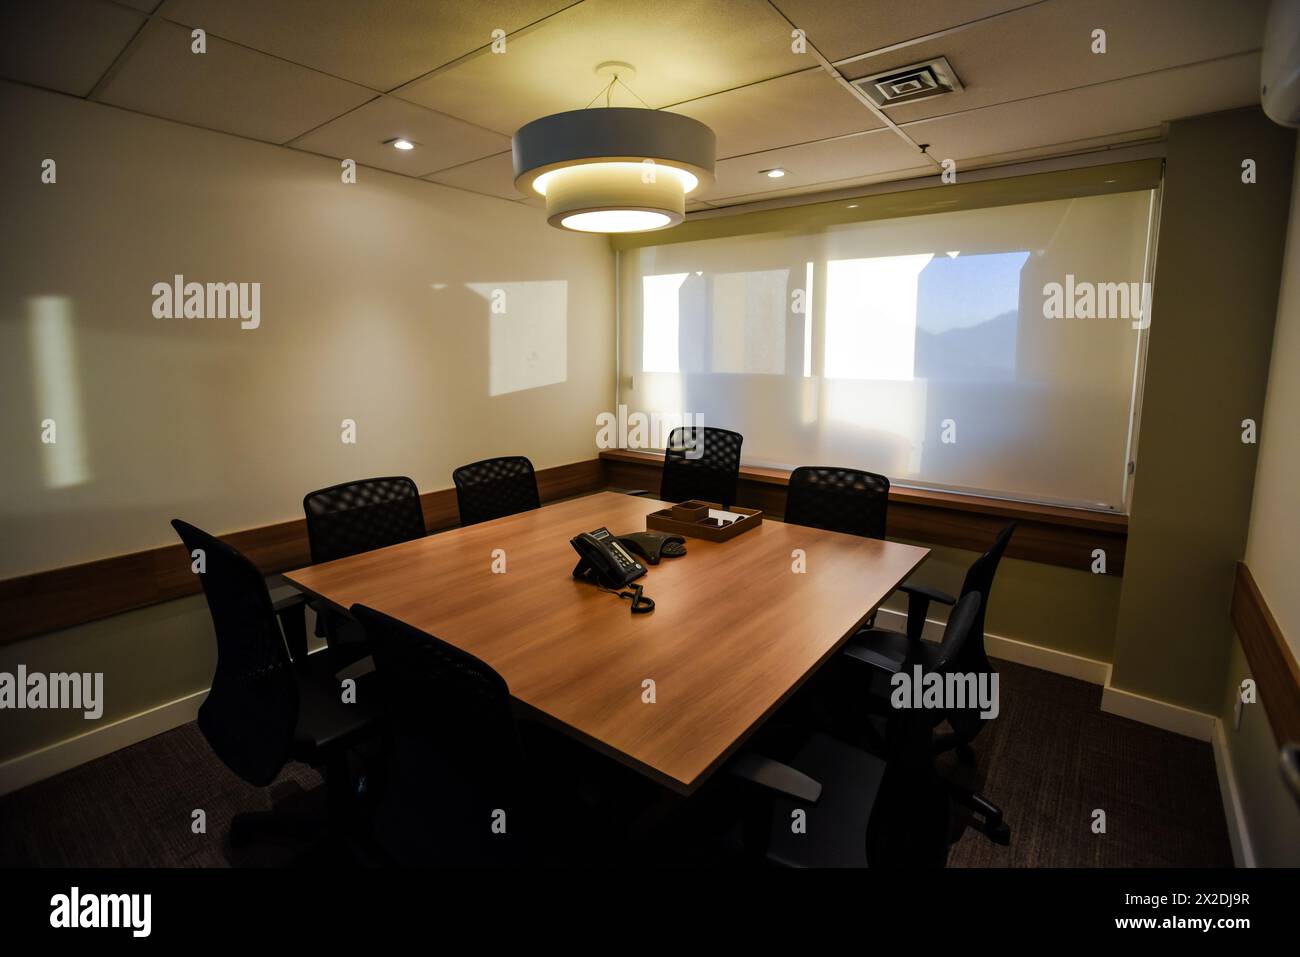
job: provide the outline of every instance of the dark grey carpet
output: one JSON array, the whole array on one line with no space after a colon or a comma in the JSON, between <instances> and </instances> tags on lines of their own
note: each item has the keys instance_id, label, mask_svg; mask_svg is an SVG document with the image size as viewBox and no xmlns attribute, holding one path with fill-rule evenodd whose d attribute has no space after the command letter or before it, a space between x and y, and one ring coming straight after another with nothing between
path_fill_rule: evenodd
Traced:
<instances>
[{"instance_id":1,"label":"dark grey carpet","mask_svg":"<svg viewBox=\"0 0 1300 957\"><path fill-rule=\"evenodd\" d=\"M1100 711L1101 687L1006 662L998 662L1002 711L974 743L979 767L984 772L983 794L1003 809L1012 829L1012 845L1003 848L969 833L953 848L949 866L1086 867L1233 867L1211 745ZM1106 834L1092 833L1093 810L1106 811Z\"/></svg>"},{"instance_id":2,"label":"dark grey carpet","mask_svg":"<svg viewBox=\"0 0 1300 957\"><path fill-rule=\"evenodd\" d=\"M1100 712L1100 687L1009 663L1001 663L1001 713L975 743L986 795L1002 807L1012 828L1011 847L998 847L970 832L951 850L950 865L1051 867L1229 866L1233 865L1210 745ZM0 801L0 864L11 866L216 866L279 863L273 852L258 850L234 857L223 839L235 812L270 808L272 799L306 802L321 795L319 776L295 764L268 791L245 786L214 757L194 724L188 724L30 787ZM195 808L206 811L207 834L194 834L190 824ZM1107 833L1095 835L1091 829L1093 809L1106 811Z\"/></svg>"}]
</instances>

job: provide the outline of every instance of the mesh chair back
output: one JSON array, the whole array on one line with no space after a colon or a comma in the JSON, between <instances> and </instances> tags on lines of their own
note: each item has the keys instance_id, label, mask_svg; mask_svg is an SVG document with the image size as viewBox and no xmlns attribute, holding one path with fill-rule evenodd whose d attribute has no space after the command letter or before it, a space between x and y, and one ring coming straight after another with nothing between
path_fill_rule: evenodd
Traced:
<instances>
[{"instance_id":1,"label":"mesh chair back","mask_svg":"<svg viewBox=\"0 0 1300 957\"><path fill-rule=\"evenodd\" d=\"M985 649L985 617L996 572L1006 547L1017 526L1017 522L1011 522L1001 530L992 546L971 565L964 580L961 595L976 593L982 596L976 615L955 667L961 672L976 674L991 674L994 670ZM969 709L950 716L950 722L955 733L963 740L971 741L989 719L980 717L977 709Z\"/></svg>"},{"instance_id":2,"label":"mesh chair back","mask_svg":"<svg viewBox=\"0 0 1300 957\"><path fill-rule=\"evenodd\" d=\"M949 616L939 647L938 653L931 666L933 670L946 674L959 668L964 657L963 653L972 637L974 625L981 616L983 597L980 593L972 591L968 592L964 591Z\"/></svg>"},{"instance_id":3,"label":"mesh chair back","mask_svg":"<svg viewBox=\"0 0 1300 957\"><path fill-rule=\"evenodd\" d=\"M885 476L865 471L846 468L805 466L795 469L789 479L785 517L786 522L832 531L880 539L885 537L890 482Z\"/></svg>"},{"instance_id":4,"label":"mesh chair back","mask_svg":"<svg viewBox=\"0 0 1300 957\"><path fill-rule=\"evenodd\" d=\"M178 519L171 523L192 556L201 550L204 569L199 575L216 632L217 662L210 692L198 711L198 725L216 755L235 773L254 786L269 785L287 761L298 716L298 685L262 573L241 553L198 528Z\"/></svg>"},{"instance_id":5,"label":"mesh chair back","mask_svg":"<svg viewBox=\"0 0 1300 957\"><path fill-rule=\"evenodd\" d=\"M461 525L467 526L541 507L534 469L530 460L522 456L507 456L484 460L457 468L453 473L453 480L456 487Z\"/></svg>"},{"instance_id":6,"label":"mesh chair back","mask_svg":"<svg viewBox=\"0 0 1300 957\"><path fill-rule=\"evenodd\" d=\"M482 863L510 858L519 844L509 838L518 831L520 809L514 802L522 753L505 680L486 663L424 632L363 605L353 605L351 612L364 628L370 645L394 740L391 774L376 824L377 835L391 855L406 863ZM492 832L493 814L504 810L505 834Z\"/></svg>"},{"instance_id":7,"label":"mesh chair back","mask_svg":"<svg viewBox=\"0 0 1300 957\"><path fill-rule=\"evenodd\" d=\"M990 668L984 648L985 615L997 569L1009 541L1017 527L1017 522L1011 522L1000 531L993 545L970 566L964 580L961 595L976 592L983 596L977 619L974 623L968 646L969 667L985 671Z\"/></svg>"},{"instance_id":8,"label":"mesh chair back","mask_svg":"<svg viewBox=\"0 0 1300 957\"><path fill-rule=\"evenodd\" d=\"M743 438L740 433L712 427L677 427L670 434L666 451L661 483L660 499L675 503L694 499L712 502L727 506L735 502Z\"/></svg>"},{"instance_id":9,"label":"mesh chair back","mask_svg":"<svg viewBox=\"0 0 1300 957\"><path fill-rule=\"evenodd\" d=\"M303 502L313 563L326 562L422 537L426 534L418 489L411 479L404 477L383 477L348 482L309 493Z\"/></svg>"}]
</instances>

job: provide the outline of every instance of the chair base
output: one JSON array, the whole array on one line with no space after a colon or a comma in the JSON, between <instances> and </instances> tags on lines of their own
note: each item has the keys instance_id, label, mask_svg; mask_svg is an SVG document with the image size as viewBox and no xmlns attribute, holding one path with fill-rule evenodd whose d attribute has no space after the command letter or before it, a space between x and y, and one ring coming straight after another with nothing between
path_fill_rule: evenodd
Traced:
<instances>
[{"instance_id":1,"label":"chair base","mask_svg":"<svg viewBox=\"0 0 1300 957\"><path fill-rule=\"evenodd\" d=\"M1002 846L1009 846L1011 833L1009 826L1004 820L1002 810L982 796L950 783L950 792L955 804L966 812L962 818L962 828L969 828L982 834L992 842Z\"/></svg>"},{"instance_id":2,"label":"chair base","mask_svg":"<svg viewBox=\"0 0 1300 957\"><path fill-rule=\"evenodd\" d=\"M305 792L291 781L272 788L273 807L269 810L241 812L233 816L228 833L229 847L236 852L246 852L255 847L281 850L270 855L246 854L247 862L232 860L233 864L284 866L301 866L305 864L358 864L359 860L353 844L364 819L364 805L368 797L363 767L355 784L347 753L332 756L324 767L318 767L325 781L322 786Z\"/></svg>"}]
</instances>

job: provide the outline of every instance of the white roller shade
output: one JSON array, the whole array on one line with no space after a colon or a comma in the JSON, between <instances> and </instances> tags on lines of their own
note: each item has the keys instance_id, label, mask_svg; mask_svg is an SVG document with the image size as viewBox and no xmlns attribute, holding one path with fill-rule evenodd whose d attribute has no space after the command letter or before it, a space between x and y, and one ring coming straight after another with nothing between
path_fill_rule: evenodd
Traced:
<instances>
[{"instance_id":1,"label":"white roller shade","mask_svg":"<svg viewBox=\"0 0 1300 957\"><path fill-rule=\"evenodd\" d=\"M963 490L1034 501L1123 509L1144 300L1142 295L1154 191L1137 191L837 225L805 232L784 231L624 249L620 254L621 401L631 412L702 415L705 423L741 431L746 463L781 466L842 465L882 472L896 483Z\"/></svg>"}]
</instances>

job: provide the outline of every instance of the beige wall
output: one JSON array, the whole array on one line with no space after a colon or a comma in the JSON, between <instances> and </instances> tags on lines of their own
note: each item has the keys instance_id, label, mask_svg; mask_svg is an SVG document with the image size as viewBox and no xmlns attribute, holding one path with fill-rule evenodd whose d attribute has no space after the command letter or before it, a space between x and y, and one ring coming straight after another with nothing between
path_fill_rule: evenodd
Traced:
<instances>
[{"instance_id":1,"label":"beige wall","mask_svg":"<svg viewBox=\"0 0 1300 957\"><path fill-rule=\"evenodd\" d=\"M104 712L98 720L87 720L78 710L0 711L0 763L108 725L208 689L215 666L216 651L211 620L203 596L196 595L53 633L0 646L0 672L14 673L20 663L33 673L76 671L104 674ZM0 766L0 794L6 790L4 769Z\"/></svg>"},{"instance_id":2,"label":"beige wall","mask_svg":"<svg viewBox=\"0 0 1300 957\"><path fill-rule=\"evenodd\" d=\"M1140 443L1111 682L1118 688L1209 713L1219 710L1230 636L1228 613L1236 561L1244 554L1258 446L1241 442L1241 420L1262 417L1279 284L1296 135L1269 122L1257 108L1173 122L1170 130L1140 429ZM1248 186L1241 181L1242 160L1256 160L1259 181Z\"/></svg>"},{"instance_id":3,"label":"beige wall","mask_svg":"<svg viewBox=\"0 0 1300 957\"><path fill-rule=\"evenodd\" d=\"M1300 588L1296 587L1300 564L1300 370L1300 162L1298 158L1291 200L1289 228L1264 412L1245 560L1294 655L1300 658ZM1300 866L1300 809L1281 781L1278 766L1279 742L1274 738L1262 702L1245 706L1241 729L1234 730L1233 712L1242 679L1252 674L1239 643L1234 639L1221 714L1246 825L1258 863L1268 866Z\"/></svg>"},{"instance_id":4,"label":"beige wall","mask_svg":"<svg viewBox=\"0 0 1300 957\"><path fill-rule=\"evenodd\" d=\"M312 489L362 475L407 473L426 491L448 487L454 466L493 454L525 453L541 468L594 457L595 415L610 406L613 383L613 257L604 238L559 233L535 209L362 167L356 185L341 184L339 162L0 82L0 116L6 136L0 163L6 225L0 247L0 442L0 578L175 542L168 520L177 515L219 533L301 516L302 495ZM3 711L0 760L204 689L215 657L206 609L197 596L1 647L0 669L104 671L106 705L100 722L69 712ZM189 280L261 282L261 327L242 331L235 320L154 319L152 285L177 273ZM55 417L58 443L41 445L40 422ZM339 441L343 418L357 420L357 444ZM40 183L41 161L57 161L57 183ZM506 291L504 316L488 311L493 289Z\"/></svg>"},{"instance_id":5,"label":"beige wall","mask_svg":"<svg viewBox=\"0 0 1300 957\"><path fill-rule=\"evenodd\" d=\"M7 225L0 265L0 445L7 450L0 488L0 578L173 542L168 520L178 515L219 532L299 517L304 492L360 475L407 474L425 491L449 486L453 467L491 454L525 453L541 468L593 457L596 413L612 402L612 256L603 238L559 233L533 208L363 168L355 185L342 185L337 161L196 129L53 94L0 83L6 142L0 161ZM179 273L188 280L261 282L261 327L244 331L235 320L153 318L153 285ZM56 419L58 444L41 445L40 422ZM40 183L41 161L57 160L57 184ZM356 445L339 440L345 417L357 422ZM505 291L505 314L489 313L495 289Z\"/></svg>"}]
</instances>

